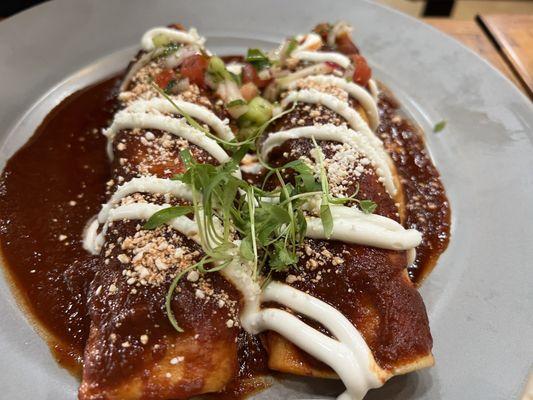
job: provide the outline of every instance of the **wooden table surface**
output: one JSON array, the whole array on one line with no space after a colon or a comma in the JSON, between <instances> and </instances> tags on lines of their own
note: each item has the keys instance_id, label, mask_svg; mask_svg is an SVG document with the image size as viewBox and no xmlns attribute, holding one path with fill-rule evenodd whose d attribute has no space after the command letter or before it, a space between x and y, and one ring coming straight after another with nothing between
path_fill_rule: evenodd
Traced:
<instances>
[{"instance_id":1,"label":"wooden table surface","mask_svg":"<svg viewBox=\"0 0 533 400\"><path fill-rule=\"evenodd\" d=\"M491 35L505 56L525 87L529 95L533 97L533 15L480 15L479 21Z\"/></svg>"},{"instance_id":2,"label":"wooden table surface","mask_svg":"<svg viewBox=\"0 0 533 400\"><path fill-rule=\"evenodd\" d=\"M476 52L498 69L514 83L519 89L533 100L533 16L523 15L480 15L477 20L453 20L441 18L423 18L423 21L448 34Z\"/></svg>"}]
</instances>

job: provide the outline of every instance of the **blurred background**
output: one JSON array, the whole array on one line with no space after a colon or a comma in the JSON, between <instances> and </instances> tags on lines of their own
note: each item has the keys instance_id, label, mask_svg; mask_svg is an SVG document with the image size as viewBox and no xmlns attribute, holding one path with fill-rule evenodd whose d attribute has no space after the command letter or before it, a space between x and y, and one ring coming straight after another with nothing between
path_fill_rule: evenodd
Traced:
<instances>
[{"instance_id":1,"label":"blurred background","mask_svg":"<svg viewBox=\"0 0 533 400\"><path fill-rule=\"evenodd\" d=\"M422 19L426 23L451 36L478 54L491 64L516 85L518 89L533 100L533 0L375 0L374 1L391 7L414 17ZM44 2L44 0L0 0L0 19L8 17L34 5ZM146 0L148 6L151 0Z\"/></svg>"},{"instance_id":2,"label":"blurred background","mask_svg":"<svg viewBox=\"0 0 533 400\"><path fill-rule=\"evenodd\" d=\"M440 17L445 17L455 19L472 19L478 14L507 14L511 13L524 14L533 14L533 0L487 0L483 1L477 0L376 0L377 2L385 4L415 17L431 16ZM0 17L7 17L33 5L44 2L44 0L0 0Z\"/></svg>"},{"instance_id":3,"label":"blurred background","mask_svg":"<svg viewBox=\"0 0 533 400\"><path fill-rule=\"evenodd\" d=\"M443 17L461 20L467 20L472 19L479 14L529 14L533 15L533 0L487 0L483 1L477 0L377 0L377 2L388 5L403 12L416 17Z\"/></svg>"}]
</instances>

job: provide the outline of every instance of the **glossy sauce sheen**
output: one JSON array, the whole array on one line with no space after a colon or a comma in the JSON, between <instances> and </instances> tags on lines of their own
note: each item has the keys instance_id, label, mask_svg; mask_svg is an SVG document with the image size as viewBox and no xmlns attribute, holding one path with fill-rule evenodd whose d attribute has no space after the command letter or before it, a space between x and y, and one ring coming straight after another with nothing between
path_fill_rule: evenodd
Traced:
<instances>
[{"instance_id":1,"label":"glossy sauce sheen","mask_svg":"<svg viewBox=\"0 0 533 400\"><path fill-rule=\"evenodd\" d=\"M95 259L81 248L81 234L88 219L98 212L105 199L105 183L109 178L111 168L105 150L105 139L99 130L107 126L114 112L114 93L119 81L117 76L75 93L66 99L49 114L31 139L8 162L0 180L0 222L1 246L6 266L16 287L38 323L48 335L49 343L60 363L77 371L88 335L89 320L86 308L86 290L93 277ZM392 122L392 116L399 106L387 95L380 103L382 123L379 132L387 147L395 145L405 151L392 153L400 175L406 178L404 185L408 202L407 226L417 228L423 233L424 241L418 248L416 264L410 269L411 278L418 283L429 272L440 253L446 248L449 238L449 207L438 173L425 152L423 140L418 136L414 127L406 121ZM266 373L266 355L258 339L239 335L239 377L248 378ZM257 388L242 387L237 379L226 394L216 395L210 398L235 399ZM427 208L431 203L439 207L439 213Z\"/></svg>"},{"instance_id":2,"label":"glossy sauce sheen","mask_svg":"<svg viewBox=\"0 0 533 400\"><path fill-rule=\"evenodd\" d=\"M99 211L102 203L106 201L106 183L111 177L112 167L105 150L106 140L100 130L108 126L115 112L115 93L122 76L117 76L76 92L51 111L28 142L8 161L0 180L0 207L1 247L5 265L16 289L37 325L43 330L53 353L59 363L77 375L81 374L83 352L88 338L90 321L86 304L91 282L99 268L96 263L101 258L89 255L82 247L81 235L87 221ZM258 338L241 333L238 338L239 368L235 379L223 394L209 395L211 399L238 399L264 387L266 383L259 378L255 381L249 379L267 374L267 355ZM179 321L184 327L187 321ZM156 305L163 304L160 298Z\"/></svg>"},{"instance_id":3,"label":"glossy sauce sheen","mask_svg":"<svg viewBox=\"0 0 533 400\"><path fill-rule=\"evenodd\" d=\"M112 93L118 82L116 77L72 94L49 113L32 137L7 163L0 181L0 208L1 246L6 265L20 294L28 305L37 323L45 328L51 346L58 360L67 366L74 367L79 363L88 334L89 319L86 308L86 288L92 279L91 256L82 248L81 233L88 219L96 213L105 199L105 183L109 178L110 168L105 149L105 140L100 131L113 116L114 99Z\"/></svg>"},{"instance_id":4,"label":"glossy sauce sheen","mask_svg":"<svg viewBox=\"0 0 533 400\"><path fill-rule=\"evenodd\" d=\"M408 120L404 118L399 119L395 118L400 107L398 103L390 93L386 92L380 98L378 105L381 122L377 131L394 162L403 188L406 201L406 220L404 224L406 228L416 229L422 233L422 242L416 249L417 254L414 264L408 268L409 275L415 284L420 285L424 279L432 270L438 258L447 247L450 239L450 223L451 213L448 200L438 172L427 152L422 132Z\"/></svg>"}]
</instances>

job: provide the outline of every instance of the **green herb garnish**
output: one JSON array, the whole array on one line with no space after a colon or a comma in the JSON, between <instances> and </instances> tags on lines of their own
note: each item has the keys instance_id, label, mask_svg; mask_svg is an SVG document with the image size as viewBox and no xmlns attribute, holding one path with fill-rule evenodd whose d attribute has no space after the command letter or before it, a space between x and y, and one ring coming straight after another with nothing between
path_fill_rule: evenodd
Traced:
<instances>
[{"instance_id":1,"label":"green herb garnish","mask_svg":"<svg viewBox=\"0 0 533 400\"><path fill-rule=\"evenodd\" d=\"M153 214L147 221L143 226L143 229L151 230L156 228L162 225L175 218L189 214L193 213L194 210L192 206L173 206L161 210Z\"/></svg>"},{"instance_id":2,"label":"green herb garnish","mask_svg":"<svg viewBox=\"0 0 533 400\"><path fill-rule=\"evenodd\" d=\"M433 132L437 133L443 130L445 127L447 123L447 121L445 120L443 120L434 125Z\"/></svg>"},{"instance_id":3,"label":"green herb garnish","mask_svg":"<svg viewBox=\"0 0 533 400\"><path fill-rule=\"evenodd\" d=\"M173 80L170 80L164 89L164 92L168 94L171 92L171 91L175 86L177 82L175 79L171 79Z\"/></svg>"},{"instance_id":4,"label":"green herb garnish","mask_svg":"<svg viewBox=\"0 0 533 400\"><path fill-rule=\"evenodd\" d=\"M171 309L171 302L180 279L188 272L195 269L202 274L219 271L238 259L249 262L254 280L266 275L266 282L273 272L285 271L298 264L298 249L305 237L307 225L304 207L313 196L321 200L319 210L315 211L321 219L326 238L331 237L334 223L330 205L357 202L364 213L372 213L378 207L370 200L355 199L358 189L351 197L339 198L331 197L322 150L313 138L319 173L301 160L292 161L275 169L259 159L268 171L261 186L255 186L235 176L241 160L272 121L294 110L295 106L272 118L272 105L261 98L254 99L248 104L253 111L246 119L251 135L244 141L224 141L213 135L179 107L164 91L154 85L155 89L173 105L178 113L192 126L233 151L231 159L219 165L204 164L196 162L187 149L179 153L186 171L173 177L189 187L192 194L192 205L168 207L154 214L144 225L144 229L154 229L177 217L194 214L194 219L198 225L198 235L205 255L201 260L178 274L173 280L166 297L166 309L169 320L177 331L182 332ZM272 182L277 187L272 190L265 190ZM221 67L215 61L214 69ZM241 105L239 101L233 105Z\"/></svg>"},{"instance_id":5,"label":"green herb garnish","mask_svg":"<svg viewBox=\"0 0 533 400\"><path fill-rule=\"evenodd\" d=\"M306 216L302 210L309 198L320 196L322 201L319 212L326 237L330 237L333 229L333 220L330 205L352 201L358 201L364 212L372 212L376 205L368 200L357 200L352 197L346 198L334 198L330 196L321 148L315 143L320 171L317 177L313 170L301 160L292 161L280 167L274 168L264 164L268 171L260 188L234 176L242 158L249 151L249 146L243 146L225 163L216 165L197 163L187 149L179 153L187 171L172 178L185 183L192 191L192 205L169 207L154 214L143 227L147 229L153 229L179 216L194 214L194 218L199 227L199 236L205 255L202 259L176 276L169 288L166 298L166 309L170 322L178 332L182 332L171 309L172 298L180 279L188 272L195 269L203 274L222 270L238 258L249 263L254 279L276 272L285 271L298 264L298 249L305 237L307 227ZM277 187L269 191L263 189L271 179L277 180ZM283 176L291 176L292 184Z\"/></svg>"},{"instance_id":6,"label":"green herb garnish","mask_svg":"<svg viewBox=\"0 0 533 400\"><path fill-rule=\"evenodd\" d=\"M241 75L236 74L230 71L227 71L232 80L236 83L239 87L242 86L242 80Z\"/></svg>"},{"instance_id":7,"label":"green herb garnish","mask_svg":"<svg viewBox=\"0 0 533 400\"><path fill-rule=\"evenodd\" d=\"M254 48L249 48L247 54L246 61L253 65L258 71L271 66L271 63L269 59L260 49Z\"/></svg>"},{"instance_id":8,"label":"green herb garnish","mask_svg":"<svg viewBox=\"0 0 533 400\"><path fill-rule=\"evenodd\" d=\"M205 256L201 260L185 269L176 275L177 276L173 279L165 297L165 308L169 321L176 331L180 333L185 332L178 324L172 309L172 299L175 291L179 282L183 277L186 274L195 269L203 273L219 271L221 268L204 269L206 268L203 266L211 263L214 261ZM227 265L226 263L224 267Z\"/></svg>"},{"instance_id":9,"label":"green herb garnish","mask_svg":"<svg viewBox=\"0 0 533 400\"><path fill-rule=\"evenodd\" d=\"M273 246L273 251L269 265L272 270L277 272L284 271L291 265L295 265L299 259L295 254L288 250L284 243L280 241L276 241Z\"/></svg>"},{"instance_id":10,"label":"green herb garnish","mask_svg":"<svg viewBox=\"0 0 533 400\"><path fill-rule=\"evenodd\" d=\"M291 38L288 44L285 52L285 56L288 57L292 54L293 51L297 48L298 44L297 40L295 38Z\"/></svg>"},{"instance_id":11,"label":"green herb garnish","mask_svg":"<svg viewBox=\"0 0 533 400\"><path fill-rule=\"evenodd\" d=\"M376 210L377 206L377 204L371 200L361 200L359 201L358 202L360 207L364 214L371 214Z\"/></svg>"},{"instance_id":12,"label":"green herb garnish","mask_svg":"<svg viewBox=\"0 0 533 400\"><path fill-rule=\"evenodd\" d=\"M165 307L168 319L177 332L182 333L183 330L178 324L171 306L172 302L172 298L179 282L182 277L187 273L197 267L197 264L195 264L180 272L173 280L166 295L165 300Z\"/></svg>"},{"instance_id":13,"label":"green herb garnish","mask_svg":"<svg viewBox=\"0 0 533 400\"><path fill-rule=\"evenodd\" d=\"M157 85L151 81L151 86L173 105L177 112L185 118L188 124L204 133L209 136L213 137L209 131L203 127L187 113L182 110L173 100L166 91L162 89Z\"/></svg>"},{"instance_id":14,"label":"green herb garnish","mask_svg":"<svg viewBox=\"0 0 533 400\"><path fill-rule=\"evenodd\" d=\"M333 229L333 218L331 213L330 204L329 183L328 185L327 174L323 162L324 156L322 150L318 145L315 139L313 137L313 142L315 146L316 156L320 171L320 177L322 193L322 201L320 207L320 216L326 238L329 239L331 236Z\"/></svg>"},{"instance_id":15,"label":"green herb garnish","mask_svg":"<svg viewBox=\"0 0 533 400\"><path fill-rule=\"evenodd\" d=\"M182 115L191 126L203 132L204 134L223 146L233 149L248 146L253 149L255 140L261 136L267 127L275 120L293 111L296 105L294 102L292 107L277 115L272 117L267 121L261 124L254 123L250 122L240 127L243 132L241 137L245 139L241 141L235 140L230 141L224 140L214 135L207 129L202 126L187 113L182 110L167 93L152 81L150 81L151 86L173 105L179 115ZM242 128L246 128L246 134L244 134L244 129ZM241 101L239 99L235 101Z\"/></svg>"}]
</instances>

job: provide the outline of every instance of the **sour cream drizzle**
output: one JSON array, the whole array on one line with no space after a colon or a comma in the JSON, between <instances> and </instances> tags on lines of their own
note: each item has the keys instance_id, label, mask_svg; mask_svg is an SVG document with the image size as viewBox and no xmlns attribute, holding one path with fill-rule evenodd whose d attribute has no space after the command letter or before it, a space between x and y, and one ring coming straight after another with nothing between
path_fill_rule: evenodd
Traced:
<instances>
[{"instance_id":1,"label":"sour cream drizzle","mask_svg":"<svg viewBox=\"0 0 533 400\"><path fill-rule=\"evenodd\" d=\"M164 50L163 48L156 48L144 54L130 67L119 88L119 92L126 90L133 78L145 65L149 64L151 60L160 56ZM187 57L194 54L199 54L202 48L193 44L180 47L176 52L168 55L165 60L165 66L168 68L175 68Z\"/></svg>"},{"instance_id":2,"label":"sour cream drizzle","mask_svg":"<svg viewBox=\"0 0 533 400\"><path fill-rule=\"evenodd\" d=\"M148 64L151 60L159 56L164 51L162 47L156 47L153 42L153 38L159 35L163 35L164 37L168 38L170 42L187 45L180 48L175 53L171 54L167 57L167 68L173 68L177 66L176 61L188 54L195 54L204 48L205 38L201 37L194 28L186 32L175 29L164 27L156 27L146 32L141 41L141 46L146 52L130 67L119 88L119 91L124 91L137 72L144 66Z\"/></svg>"},{"instance_id":3,"label":"sour cream drizzle","mask_svg":"<svg viewBox=\"0 0 533 400\"><path fill-rule=\"evenodd\" d=\"M153 40L155 37L161 35L167 38L170 42L174 42L186 44L194 44L198 46L203 47L206 39L198 35L196 29L192 28L187 32L182 31L166 27L155 27L146 32L143 36L141 40L141 45L144 50L148 51L152 50L156 47Z\"/></svg>"},{"instance_id":4,"label":"sour cream drizzle","mask_svg":"<svg viewBox=\"0 0 533 400\"><path fill-rule=\"evenodd\" d=\"M337 87L345 91L362 105L369 119L371 129L374 130L378 127L380 120L376 101L372 96L372 94L367 91L362 87L352 82L348 82L346 79L330 75L318 75L314 76L310 76L302 80L291 83L287 88L293 90L297 88L299 84L308 82Z\"/></svg>"},{"instance_id":5,"label":"sour cream drizzle","mask_svg":"<svg viewBox=\"0 0 533 400\"><path fill-rule=\"evenodd\" d=\"M289 104L293 102L298 102L323 105L343 117L353 129L365 135L370 142L377 148L381 148L384 151L381 140L372 132L367 124L357 111L351 107L349 103L341 100L336 96L313 89L300 89L302 90L288 92L286 97L281 101L281 106L285 108Z\"/></svg>"},{"instance_id":6,"label":"sour cream drizzle","mask_svg":"<svg viewBox=\"0 0 533 400\"><path fill-rule=\"evenodd\" d=\"M220 271L243 295L245 304L241 317L241 322L244 329L253 334L269 330L276 331L316 358L330 365L346 385L347 391L338 399L361 400L369 389L381 386L391 375L380 368L375 361L370 349L357 329L339 311L325 303L305 293L279 282L271 282L262 292L258 283L253 280L246 264L242 264L237 260ZM92 250L93 254L97 254L104 244L105 236L111 221L124 220L147 219L156 212L170 206L166 204L162 205L138 203L120 206L107 212L107 220L101 232L96 236ZM261 309L261 303L271 301L284 305L319 322L331 332L337 339L332 339L306 324L297 317L283 310L271 308ZM198 224L184 215L165 223L201 245Z\"/></svg>"},{"instance_id":7,"label":"sour cream drizzle","mask_svg":"<svg viewBox=\"0 0 533 400\"><path fill-rule=\"evenodd\" d=\"M369 89L373 99L376 103L378 101L379 93L379 89L376 83L373 79L370 79L368 83Z\"/></svg>"},{"instance_id":8,"label":"sour cream drizzle","mask_svg":"<svg viewBox=\"0 0 533 400\"><path fill-rule=\"evenodd\" d=\"M327 42L330 47L334 47L336 44L336 40L339 35L340 37L340 34L344 34L348 35L352 32L352 28L349 24L344 21L339 21L339 22L335 24L329 33L327 37Z\"/></svg>"},{"instance_id":9,"label":"sour cream drizzle","mask_svg":"<svg viewBox=\"0 0 533 400\"><path fill-rule=\"evenodd\" d=\"M336 309L316 298L280 282L271 282L263 291L251 277L245 266L234 263L220 271L242 294L244 299L244 308L241 314L241 324L248 333L255 334L269 330L276 331L305 351L330 366L340 377L347 389L338 399L343 400L361 400L369 389L379 387L390 377L390 373L380 368L375 361L368 346L359 332L345 316ZM282 310L274 308L261 309L261 303L273 301L290 308L319 322L331 332L337 339L332 339L306 324L294 315Z\"/></svg>"},{"instance_id":10,"label":"sour cream drizzle","mask_svg":"<svg viewBox=\"0 0 533 400\"><path fill-rule=\"evenodd\" d=\"M323 42L322 41L321 36L313 32L311 32L305 35L299 35L295 37L296 41L300 43L293 52L293 54L303 51L314 51L322 47Z\"/></svg>"},{"instance_id":11,"label":"sour cream drizzle","mask_svg":"<svg viewBox=\"0 0 533 400\"><path fill-rule=\"evenodd\" d=\"M350 207L331 205L330 208L333 219L333 230L329 239L393 250L408 250L413 249L421 243L422 238L419 231L412 229L405 229L402 225L391 219L374 214L365 214L358 209ZM315 239L326 239L321 219L316 217L307 217L307 229L306 236Z\"/></svg>"},{"instance_id":12,"label":"sour cream drizzle","mask_svg":"<svg viewBox=\"0 0 533 400\"><path fill-rule=\"evenodd\" d=\"M269 330L276 331L308 353L329 365L341 378L347 389L338 399L361 400L369 389L379 387L390 377L390 373L380 368L375 361L371 351L361 335L353 325L341 312L314 297L279 282L272 282L262 292L257 282L252 279L246 264L236 261L220 271L243 295L245 304L241 317L242 326L250 333L255 334ZM363 236L363 244L391 247L397 249L402 249L409 246L409 239L416 246L416 231L405 231L401 225L389 219L375 215L364 216L360 211L340 206L333 206L331 210L335 221L332 239L361 243L359 239ZM98 254L105 241L105 236L112 221L123 220L147 219L157 212L170 206L167 204L159 205L147 203L134 203L111 208L104 206L96 223L104 223L103 229L97 234L92 233L88 239L93 241L85 247L94 254ZM143 177L134 179L120 186L107 204L111 207L125 197L135 192L166 193L189 200L193 197L185 184L154 177ZM306 324L294 315L282 310L273 308L261 309L261 303L273 301L288 307L319 322L334 335L336 339L332 339ZM201 244L198 224L185 215L166 222L166 224L193 240ZM308 223L308 237L324 238L320 224L311 219ZM340 220L349 220L355 216L359 219L349 226ZM364 239L369 227L370 234ZM354 232L353 227L357 227L359 231ZM385 239L378 238L386 235Z\"/></svg>"},{"instance_id":13,"label":"sour cream drizzle","mask_svg":"<svg viewBox=\"0 0 533 400\"><path fill-rule=\"evenodd\" d=\"M128 110L124 110L117 113L112 124L108 129L104 131L104 135L108 138L107 150L110 158L113 159L113 150L112 146L115 135L120 131L126 129L154 129L164 131L183 138L207 151L218 161L222 163L230 159L228 155L216 141L208 137L205 133L190 126L184 118L173 118L169 116L149 114L142 112L131 112Z\"/></svg>"},{"instance_id":14,"label":"sour cream drizzle","mask_svg":"<svg viewBox=\"0 0 533 400\"><path fill-rule=\"evenodd\" d=\"M344 68L347 68L351 63L350 59L346 56L340 53L334 52L322 52L302 50L303 51L296 51L290 56L302 61L308 61L317 63L320 62L331 62L339 65Z\"/></svg>"},{"instance_id":15,"label":"sour cream drizzle","mask_svg":"<svg viewBox=\"0 0 533 400\"><path fill-rule=\"evenodd\" d=\"M213 130L220 138L228 141L234 139L234 135L228 124L228 120L223 121L212 111L205 107L194 103L183 101L175 97L170 97L176 106L195 119L205 123L213 129ZM168 114L181 115L176 108L171 102L164 98L157 97L149 100L138 100L130 104L125 110L129 112L144 112L149 113L155 111L161 113Z\"/></svg>"},{"instance_id":16,"label":"sour cream drizzle","mask_svg":"<svg viewBox=\"0 0 533 400\"><path fill-rule=\"evenodd\" d=\"M130 67L119 88L119 92L124 91L128 86L130 82L139 70L150 62L156 55L156 48L154 50L144 54Z\"/></svg>"},{"instance_id":17,"label":"sour cream drizzle","mask_svg":"<svg viewBox=\"0 0 533 400\"><path fill-rule=\"evenodd\" d=\"M299 60L313 62L317 63L328 62L334 63L346 69L350 66L351 62L350 58L343 54L338 52L320 52L316 50L321 48L323 44L322 38L316 33L312 32L303 36L300 35L296 37L296 40L303 43L298 45L290 55L290 57Z\"/></svg>"},{"instance_id":18,"label":"sour cream drizzle","mask_svg":"<svg viewBox=\"0 0 533 400\"><path fill-rule=\"evenodd\" d=\"M391 196L395 195L397 191L389 163L389 159L385 153L381 151L382 147L377 148L372 142L368 140L367 136L344 126L337 126L330 124L323 125L299 127L271 133L262 144L260 151L263 159L267 159L270 152L276 147L288 140L304 138L319 140L333 141L348 144L365 154L371 161L379 177L381 178L386 189Z\"/></svg>"},{"instance_id":19,"label":"sour cream drizzle","mask_svg":"<svg viewBox=\"0 0 533 400\"><path fill-rule=\"evenodd\" d=\"M171 206L168 204L158 205L150 203L134 203L121 206L108 210L106 214L106 220L100 232L95 235L93 226L99 221L94 221L85 234L84 244L84 248L92 254L98 254L105 242L105 237L112 221L125 220L148 219L155 213ZM185 216L181 216L167 222L168 225L182 233L188 238L199 241L198 236L198 228L197 223ZM96 229L99 227L96 224Z\"/></svg>"},{"instance_id":20,"label":"sour cream drizzle","mask_svg":"<svg viewBox=\"0 0 533 400\"><path fill-rule=\"evenodd\" d=\"M292 53L290 57L300 60L318 63L322 65L321 69L325 69L326 63L329 62L334 63L345 69L351 66L351 61L349 57L339 52L322 52L318 51L323 45L322 38L317 34L313 32L303 36L299 35L295 39L301 42ZM323 76L318 77L317 81L324 81L324 78L331 78L327 84L333 84L344 89L361 103L366 110L369 117L372 129L375 130L379 124L379 118L377 110L377 105L379 90L374 80L370 79L368 85L370 95L364 88L334 76ZM292 73L280 79L278 83L281 89L294 88L296 79L317 74L312 72L312 66ZM329 34L327 40L329 46L334 47L337 35L341 33L347 34L351 32L351 26L344 22L338 22ZM331 68L327 73L332 72Z\"/></svg>"},{"instance_id":21,"label":"sour cream drizzle","mask_svg":"<svg viewBox=\"0 0 533 400\"><path fill-rule=\"evenodd\" d=\"M136 177L118 187L113 195L107 203L103 205L101 210L97 218L99 223L105 223L112 207L118 203L122 199L132 194L137 193L162 194L168 194L178 198L184 199L188 201L192 201L192 193L187 185L181 182L153 176Z\"/></svg>"},{"instance_id":22,"label":"sour cream drizzle","mask_svg":"<svg viewBox=\"0 0 533 400\"><path fill-rule=\"evenodd\" d=\"M339 375L347 388L338 400L361 400L369 389L381 386L391 375L377 365L372 353L361 334L341 312L315 297L279 282L272 282L263 290L252 277L249 265L235 257L234 261L220 272L243 294L244 308L241 314L241 322L244 329L253 334L268 330L276 331L308 353L327 364ZM108 228L113 221L147 219L170 204L135 203L117 206L121 199L135 193L165 194L191 201L192 193L184 183L150 176L136 178L118 187L113 195L84 233L84 247L93 254L98 254L103 246ZM104 133L108 138L108 151L111 157L114 136L122 129L157 129L179 136L204 149L222 164L230 158L214 140L187 124L184 120L150 112L175 113L175 109L164 99L134 102L126 109L117 114L112 124ZM395 221L376 215L367 215L358 210L342 206L330 206L334 222L332 239L398 250L413 249L420 241L420 234L414 230L406 230ZM328 125L304 127L273 133L263 143L261 151L265 160L273 148L288 140L303 137L348 143L361 150L372 162L390 194L396 193L388 163L373 139L364 133L328 124ZM201 106L176 100L179 107L192 116L206 123L223 138L228 139L231 131L217 116ZM162 33L174 41L204 45L193 28L187 33L166 28L154 28L144 35L142 43L146 50L153 50L153 38ZM318 94L302 91L290 93L287 102L319 99L339 110L354 127L359 127L359 120L323 93ZM184 215L165 223L201 245L198 223ZM261 302L276 302L321 323L335 338L331 338L306 324L294 315L276 308L261 309ZM311 217L308 220L307 237L325 239L321 219ZM359 91L326 77L328 81L345 89L370 110L370 106L364 104L367 99ZM309 34L299 48L300 54L316 46L318 34ZM317 72L326 64L318 64L312 72ZM103 228L98 232L101 223Z\"/></svg>"},{"instance_id":23,"label":"sour cream drizzle","mask_svg":"<svg viewBox=\"0 0 533 400\"><path fill-rule=\"evenodd\" d=\"M280 89L286 89L294 82L299 79L304 78L308 76L315 75L326 74L332 72L333 68L325 63L320 63L309 66L277 79L277 84Z\"/></svg>"}]
</instances>

